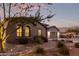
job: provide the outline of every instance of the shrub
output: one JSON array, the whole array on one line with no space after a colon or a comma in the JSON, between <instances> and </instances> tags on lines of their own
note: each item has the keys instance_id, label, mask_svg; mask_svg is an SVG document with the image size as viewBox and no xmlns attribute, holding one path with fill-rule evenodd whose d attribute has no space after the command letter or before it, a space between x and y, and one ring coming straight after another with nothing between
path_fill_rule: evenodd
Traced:
<instances>
[{"instance_id":1,"label":"shrub","mask_svg":"<svg viewBox=\"0 0 79 59\"><path fill-rule=\"evenodd\" d=\"M43 39L42 41L41 37L35 36L34 38L34 42L39 44L43 43Z\"/></svg>"},{"instance_id":2,"label":"shrub","mask_svg":"<svg viewBox=\"0 0 79 59\"><path fill-rule=\"evenodd\" d=\"M43 54L44 56L45 52L44 48L40 47L37 47L35 51L36 54Z\"/></svg>"},{"instance_id":3,"label":"shrub","mask_svg":"<svg viewBox=\"0 0 79 59\"><path fill-rule=\"evenodd\" d=\"M61 40L63 42L66 40Z\"/></svg>"},{"instance_id":4,"label":"shrub","mask_svg":"<svg viewBox=\"0 0 79 59\"><path fill-rule=\"evenodd\" d=\"M79 48L79 43L75 43L75 47L78 48Z\"/></svg>"},{"instance_id":5,"label":"shrub","mask_svg":"<svg viewBox=\"0 0 79 59\"><path fill-rule=\"evenodd\" d=\"M20 44L27 44L29 40L29 38L25 38L19 37L18 40Z\"/></svg>"},{"instance_id":6,"label":"shrub","mask_svg":"<svg viewBox=\"0 0 79 59\"><path fill-rule=\"evenodd\" d=\"M33 39L35 43L41 44L41 43L49 41L46 39L48 38L46 38L42 36L35 36Z\"/></svg>"},{"instance_id":7,"label":"shrub","mask_svg":"<svg viewBox=\"0 0 79 59\"><path fill-rule=\"evenodd\" d=\"M58 52L62 55L66 55L64 56L69 55L69 50L62 41L59 41L57 45L58 49Z\"/></svg>"},{"instance_id":8,"label":"shrub","mask_svg":"<svg viewBox=\"0 0 79 59\"><path fill-rule=\"evenodd\" d=\"M58 49L60 50L58 50L60 54L65 56L69 56L69 49L65 46L62 47Z\"/></svg>"},{"instance_id":9,"label":"shrub","mask_svg":"<svg viewBox=\"0 0 79 59\"><path fill-rule=\"evenodd\" d=\"M41 38L44 42L48 42L48 39L45 37L41 36Z\"/></svg>"},{"instance_id":10,"label":"shrub","mask_svg":"<svg viewBox=\"0 0 79 59\"><path fill-rule=\"evenodd\" d=\"M57 45L58 49L59 48L64 46L64 43L61 41L59 41Z\"/></svg>"}]
</instances>

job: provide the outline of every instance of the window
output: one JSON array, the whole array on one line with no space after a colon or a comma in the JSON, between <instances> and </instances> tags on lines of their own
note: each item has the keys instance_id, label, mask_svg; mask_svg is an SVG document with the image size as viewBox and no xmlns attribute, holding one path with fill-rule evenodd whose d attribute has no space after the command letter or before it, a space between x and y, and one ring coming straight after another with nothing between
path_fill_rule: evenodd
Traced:
<instances>
[{"instance_id":1,"label":"window","mask_svg":"<svg viewBox=\"0 0 79 59\"><path fill-rule=\"evenodd\" d=\"M30 37L30 28L31 27L27 26L25 28L25 35L26 37Z\"/></svg>"},{"instance_id":2,"label":"window","mask_svg":"<svg viewBox=\"0 0 79 59\"><path fill-rule=\"evenodd\" d=\"M38 36L41 36L42 34L42 30L40 28L38 31Z\"/></svg>"},{"instance_id":3,"label":"window","mask_svg":"<svg viewBox=\"0 0 79 59\"><path fill-rule=\"evenodd\" d=\"M19 30L18 28L17 31L17 35L18 37L22 37L22 27L20 25L20 28L18 25L17 28L19 27Z\"/></svg>"}]
</instances>

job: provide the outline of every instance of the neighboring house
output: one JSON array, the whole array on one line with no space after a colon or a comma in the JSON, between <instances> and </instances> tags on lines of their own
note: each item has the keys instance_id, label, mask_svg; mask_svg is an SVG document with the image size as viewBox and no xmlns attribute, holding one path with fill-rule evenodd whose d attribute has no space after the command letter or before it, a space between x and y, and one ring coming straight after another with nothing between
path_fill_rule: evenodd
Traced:
<instances>
[{"instance_id":1,"label":"neighboring house","mask_svg":"<svg viewBox=\"0 0 79 59\"><path fill-rule=\"evenodd\" d=\"M52 27L48 27L47 32L48 30L48 39L51 40L57 40L59 37L59 33L60 35L59 30L56 26L50 26Z\"/></svg>"},{"instance_id":2,"label":"neighboring house","mask_svg":"<svg viewBox=\"0 0 79 59\"><path fill-rule=\"evenodd\" d=\"M23 22L22 25L22 27L21 25L19 29L15 29L19 26L19 22L17 23L12 24L12 22L8 24L6 31L6 35L10 34L12 30L14 32L11 34L12 35L8 37L6 41L9 42L13 43L17 43L18 42L17 38L20 37L25 37L23 38L28 37L32 39L34 36L40 36L47 37L47 30L46 26L45 26L41 23L40 22L36 22L36 25L31 24L33 23L28 23L28 24ZM20 17L17 17L17 20L21 19L22 20ZM28 19L24 17L26 21ZM29 20L31 19L30 17ZM12 19L13 19L13 18L12 17ZM16 19L15 18L15 20L16 20Z\"/></svg>"}]
</instances>

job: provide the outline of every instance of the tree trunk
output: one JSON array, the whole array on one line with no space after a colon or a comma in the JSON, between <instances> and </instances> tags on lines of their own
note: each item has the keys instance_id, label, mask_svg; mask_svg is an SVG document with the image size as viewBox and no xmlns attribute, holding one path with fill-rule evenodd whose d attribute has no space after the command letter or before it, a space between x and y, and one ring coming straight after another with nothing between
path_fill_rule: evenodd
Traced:
<instances>
[{"instance_id":1,"label":"tree trunk","mask_svg":"<svg viewBox=\"0 0 79 59\"><path fill-rule=\"evenodd\" d=\"M6 16L5 13L5 3L3 3L3 8L4 12L3 10L4 16L4 20Z\"/></svg>"},{"instance_id":2,"label":"tree trunk","mask_svg":"<svg viewBox=\"0 0 79 59\"><path fill-rule=\"evenodd\" d=\"M4 52L4 49L2 43L2 39L0 39L0 43L1 47L0 45L1 51L2 52Z\"/></svg>"},{"instance_id":3,"label":"tree trunk","mask_svg":"<svg viewBox=\"0 0 79 59\"><path fill-rule=\"evenodd\" d=\"M9 18L10 18L11 6L11 2L9 5Z\"/></svg>"}]
</instances>

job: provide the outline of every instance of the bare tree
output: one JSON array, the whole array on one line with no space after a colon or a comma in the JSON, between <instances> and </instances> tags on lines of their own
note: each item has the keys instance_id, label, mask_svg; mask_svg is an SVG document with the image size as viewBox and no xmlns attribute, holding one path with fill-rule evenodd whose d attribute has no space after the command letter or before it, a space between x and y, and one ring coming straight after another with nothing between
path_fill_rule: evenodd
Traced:
<instances>
[{"instance_id":1,"label":"bare tree","mask_svg":"<svg viewBox=\"0 0 79 59\"><path fill-rule=\"evenodd\" d=\"M3 13L4 13L4 18L5 20L4 21L0 21L0 30L1 30L1 28L3 28L3 31L0 33L1 34L1 37L0 36L1 50L3 52L5 47L4 46L5 46L5 44L3 44L4 41L6 41L7 38L15 31L16 31L15 29L14 31L11 31L11 33L8 35L5 36L6 30L7 29L7 26L9 22L12 20L10 17L21 17L24 16L25 17L29 16L29 17L33 17L31 20L29 20L29 23L31 23L34 24L35 22L41 22L47 19L49 19L52 18L55 14L49 14L49 15L45 16L41 14L41 4L24 4L24 3L17 4L16 2L15 4L9 3L8 6L9 6L8 10L5 7L6 6L5 3L3 3L3 7L2 7L4 11ZM31 12L34 11L34 7L37 6L37 9L36 9L37 11L34 14L33 16ZM6 19L6 13L8 13L8 18L9 20ZM17 11L14 11L14 8L18 8L16 9ZM20 20L21 23L23 20ZM50 5L50 4L47 4L47 5ZM19 14L19 16L16 15ZM14 20L16 22L17 20ZM24 23L26 20L24 20ZM16 28L17 29L20 27ZM51 4L52 5L52 4ZM24 7L25 6L25 7ZM2 33L2 34L1 33ZM3 45L4 45L4 46Z\"/></svg>"},{"instance_id":2,"label":"bare tree","mask_svg":"<svg viewBox=\"0 0 79 59\"><path fill-rule=\"evenodd\" d=\"M10 17L11 7L11 3L9 3L9 19Z\"/></svg>"}]
</instances>

